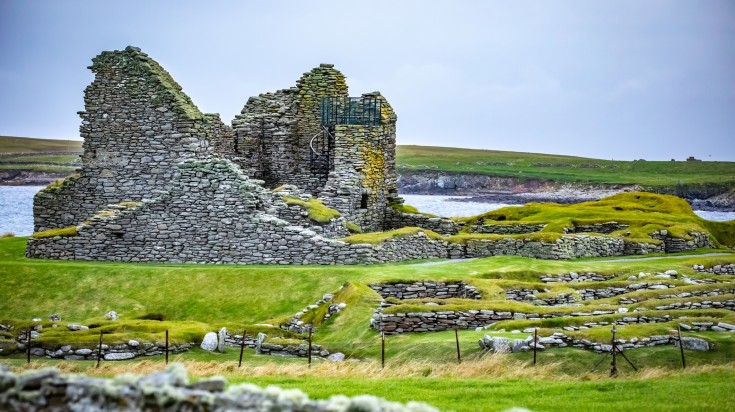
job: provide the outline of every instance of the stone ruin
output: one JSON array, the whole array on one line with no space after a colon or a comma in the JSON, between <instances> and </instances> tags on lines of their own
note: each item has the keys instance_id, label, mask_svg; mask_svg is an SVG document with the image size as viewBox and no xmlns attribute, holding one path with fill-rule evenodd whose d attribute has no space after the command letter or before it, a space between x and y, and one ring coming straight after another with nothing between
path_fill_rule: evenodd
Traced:
<instances>
[{"instance_id":1,"label":"stone ruin","mask_svg":"<svg viewBox=\"0 0 735 412\"><path fill-rule=\"evenodd\" d=\"M385 230L386 211L391 204L402 204L396 189L395 156L396 115L385 98L376 92L349 98L344 75L326 63L304 74L294 87L250 98L229 127L222 122L218 114L203 114L162 67L138 48L128 47L122 51L105 51L93 59L94 81L86 88L80 135L84 138L82 166L74 175L39 192L34 199L34 232L54 235L53 229L73 228L72 235L30 239L27 254L32 257L103 260L258 263L334 263L344 260L329 251L330 237L347 237L347 221L364 231ZM315 199L340 213L327 224L309 219L302 205ZM350 250L341 252L345 258L356 255ZM342 241L335 249L350 249Z\"/></svg>"},{"instance_id":2,"label":"stone ruin","mask_svg":"<svg viewBox=\"0 0 735 412\"><path fill-rule=\"evenodd\" d=\"M80 113L84 152L77 173L40 191L34 198L34 234L27 242L26 256L37 258L137 262L279 264L366 264L430 258L465 258L506 255L553 259L679 251L711 246L708 233L690 233L691 241L660 235L661 244L637 243L625 239L570 233L550 243L523 238L468 238L453 242L417 228L425 228L443 235L457 234L464 223L402 211L395 168L396 114L383 96L376 92L350 98L344 75L326 63L302 75L294 87L251 97L229 127L215 114L202 113L165 69L138 48L128 47L122 51L105 51L92 60L93 81L85 90L85 110ZM413 228L387 237L376 245L343 241L350 233L384 231L408 227ZM492 233L515 234L541 230L535 225L506 226L490 226ZM480 223L470 228L470 233L491 233Z\"/></svg>"}]
</instances>

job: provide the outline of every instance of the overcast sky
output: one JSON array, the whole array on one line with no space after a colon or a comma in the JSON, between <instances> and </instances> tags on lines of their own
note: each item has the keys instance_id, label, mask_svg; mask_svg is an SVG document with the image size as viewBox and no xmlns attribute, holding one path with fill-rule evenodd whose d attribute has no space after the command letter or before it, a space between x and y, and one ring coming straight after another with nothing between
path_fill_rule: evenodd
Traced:
<instances>
[{"instance_id":1,"label":"overcast sky","mask_svg":"<svg viewBox=\"0 0 735 412\"><path fill-rule=\"evenodd\" d=\"M398 115L398 143L561 154L610 159L681 160L691 155L704 160L735 160L735 1L580 0L576 1L416 1L19 1L0 0L0 135L78 139L79 111L83 109L83 89L94 79L87 67L98 52L137 45L169 71L203 112L217 112L228 125L250 96L293 86L300 75L321 63L332 63L346 75L351 95L378 90L391 102Z\"/></svg>"}]
</instances>

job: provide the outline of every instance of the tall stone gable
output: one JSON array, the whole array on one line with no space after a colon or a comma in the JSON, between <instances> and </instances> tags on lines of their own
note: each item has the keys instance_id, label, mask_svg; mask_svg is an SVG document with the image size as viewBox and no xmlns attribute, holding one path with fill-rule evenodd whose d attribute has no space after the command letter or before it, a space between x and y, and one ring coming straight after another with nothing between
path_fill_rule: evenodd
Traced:
<instances>
[{"instance_id":1,"label":"tall stone gable","mask_svg":"<svg viewBox=\"0 0 735 412\"><path fill-rule=\"evenodd\" d=\"M84 138L82 164L77 174L56 185L52 185L38 193L34 199L34 225L36 231L75 225L92 216L107 205L153 197L157 191L166 190L176 170L177 164L188 159L204 159L216 152L234 155L232 130L220 121L219 115L202 113L169 74L160 65L137 48L128 47L122 51L106 51L94 58L90 68L95 74L95 79L85 90L85 110L79 113L82 120L80 135Z\"/></svg>"}]
</instances>

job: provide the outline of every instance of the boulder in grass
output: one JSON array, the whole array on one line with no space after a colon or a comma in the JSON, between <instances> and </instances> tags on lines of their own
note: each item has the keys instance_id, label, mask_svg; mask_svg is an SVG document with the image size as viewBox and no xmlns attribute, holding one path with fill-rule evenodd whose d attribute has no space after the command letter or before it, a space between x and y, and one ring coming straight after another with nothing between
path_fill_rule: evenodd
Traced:
<instances>
[{"instance_id":1,"label":"boulder in grass","mask_svg":"<svg viewBox=\"0 0 735 412\"><path fill-rule=\"evenodd\" d=\"M227 334L227 330L224 326L223 328L221 328L218 334L218 338L217 351L221 353L224 353L225 342Z\"/></svg>"},{"instance_id":2,"label":"boulder in grass","mask_svg":"<svg viewBox=\"0 0 735 412\"><path fill-rule=\"evenodd\" d=\"M709 351L710 347L708 342L703 339L691 337L682 337L681 339L684 349L699 351ZM680 346L678 341L674 343L676 346Z\"/></svg>"},{"instance_id":3,"label":"boulder in grass","mask_svg":"<svg viewBox=\"0 0 735 412\"><path fill-rule=\"evenodd\" d=\"M215 351L218 346L218 338L217 333L213 332L208 332L204 337L200 347L205 350L210 351Z\"/></svg>"}]
</instances>

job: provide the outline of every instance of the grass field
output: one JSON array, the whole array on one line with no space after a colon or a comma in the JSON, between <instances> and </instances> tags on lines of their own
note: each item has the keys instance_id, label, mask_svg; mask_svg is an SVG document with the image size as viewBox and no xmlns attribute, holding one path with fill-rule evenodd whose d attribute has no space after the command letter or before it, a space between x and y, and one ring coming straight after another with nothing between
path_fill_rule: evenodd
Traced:
<instances>
[{"instance_id":1,"label":"grass field","mask_svg":"<svg viewBox=\"0 0 735 412\"><path fill-rule=\"evenodd\" d=\"M597 159L557 155L424 146L398 145L396 165L398 172L408 171L434 170L455 173L469 173L496 176L516 177L522 180L531 178L561 182L575 182L595 184L614 184L639 185L650 188L694 184L709 184L735 187L735 162L715 162L705 161L699 162L673 161L628 161Z\"/></svg>"},{"instance_id":2,"label":"grass field","mask_svg":"<svg viewBox=\"0 0 735 412\"><path fill-rule=\"evenodd\" d=\"M82 152L82 140L76 140L37 139L25 137L5 136L0 136L0 153L40 153L63 152Z\"/></svg>"},{"instance_id":3,"label":"grass field","mask_svg":"<svg viewBox=\"0 0 735 412\"><path fill-rule=\"evenodd\" d=\"M134 338L162 342L164 328L172 330L172 339L198 342L205 332L225 326L236 331L246 327L255 332L259 323L276 324L321 298L325 292L338 292L335 299L348 304L344 311L319 325L314 340L332 351L341 351L360 361L337 364L319 361L310 370L303 359L284 359L246 353L244 369L237 369L237 349L219 355L196 349L173 358L185 364L193 377L222 375L233 381L302 389L312 397L325 398L338 393L349 395L368 393L398 401L420 400L449 411L502 410L516 405L538 410L727 410L735 395L735 338L732 333L700 332L690 334L715 343L713 351L687 353L688 370L681 373L678 349L670 346L631 350L629 356L640 372L621 364L621 378L609 379L607 362L591 373L601 355L577 349L554 349L539 353L537 368L532 367L532 353L489 355L475 344L483 334L522 338L527 335L500 331L502 322L489 331L461 330L459 336L463 363L457 365L453 331L388 336L386 346L387 369L380 369L380 338L367 324L380 298L365 285L374 282L423 279L440 280L462 279L478 287L490 303L504 300L504 288L538 284L538 274L592 271L617 275L613 282L624 283L628 275L674 269L695 279L706 277L691 270L691 264L713 265L735 262L735 256L663 257L659 260L616 262L594 259L561 262L512 257L496 257L442 265L416 266L411 263L369 266L237 266L129 264L32 260L23 257L25 238L0 238L0 324L30 325L30 318L59 313L64 323L100 324L88 335L96 338L102 329L107 343ZM27 367L20 354L0 357L0 361L18 370L55 365L68 372L83 372L106 376L125 372L146 373L163 368L162 359L103 363L99 370L91 369L93 362L71 362L37 359ZM43 321L47 342L84 344L88 337L60 331L52 333L50 322ZM705 318L735 322L735 313L727 311L709 312ZM548 285L551 293L571 292L588 284ZM122 316L115 327L101 316L109 310L117 310ZM164 322L135 320L149 314L161 314ZM680 284L690 290L714 286ZM722 276L717 279L732 282L732 276ZM670 326L655 324L656 332ZM638 329L643 335L654 330Z\"/></svg>"},{"instance_id":4,"label":"grass field","mask_svg":"<svg viewBox=\"0 0 735 412\"><path fill-rule=\"evenodd\" d=\"M397 145L397 173L413 171L431 170L452 173L467 173L516 178L549 180L564 183L573 182L577 183L613 185L617 184L638 185L651 190L667 188L667 193L675 193L676 189L684 190L699 189L706 186L717 192L735 188L735 162L719 162L703 161L699 162L675 161L630 161L598 159L558 155L440 147L404 145ZM71 173L73 167L47 165L42 162L73 162L77 156L49 156L43 154L57 152L82 152L80 140L58 140L0 136L0 153L40 153L35 156L23 156L0 159L6 161L39 162L35 164L16 165L19 170ZM0 167L6 169L12 166L7 164Z\"/></svg>"}]
</instances>

